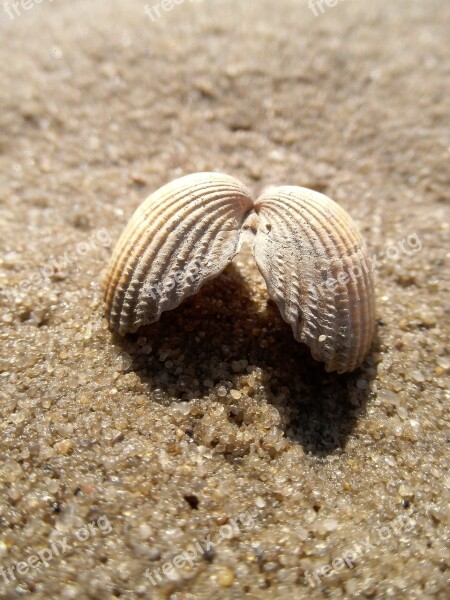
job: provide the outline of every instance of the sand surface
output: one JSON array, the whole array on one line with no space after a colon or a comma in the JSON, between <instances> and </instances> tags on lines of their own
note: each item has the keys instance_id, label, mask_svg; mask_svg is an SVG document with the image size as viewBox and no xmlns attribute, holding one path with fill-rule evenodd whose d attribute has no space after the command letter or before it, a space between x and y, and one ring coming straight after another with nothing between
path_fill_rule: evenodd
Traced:
<instances>
[{"instance_id":1,"label":"sand surface","mask_svg":"<svg viewBox=\"0 0 450 600\"><path fill-rule=\"evenodd\" d=\"M342 0L316 17L303 1L219 0L180 3L153 21L140 1L23 1L13 19L0 7L0 406L0 598L101 600L147 598L160 600L373 598L377 599L444 600L450 596L449 419L449 206L449 57L450 4L445 1ZM246 249L224 274L155 325L122 339L109 333L102 312L101 281L114 244L133 211L146 196L165 182L187 173L215 169L240 178L256 194L270 184L302 185L322 191L339 202L357 221L377 262L377 341L361 369L349 375L328 374L293 337L289 326L281 319Z\"/></svg>"}]
</instances>

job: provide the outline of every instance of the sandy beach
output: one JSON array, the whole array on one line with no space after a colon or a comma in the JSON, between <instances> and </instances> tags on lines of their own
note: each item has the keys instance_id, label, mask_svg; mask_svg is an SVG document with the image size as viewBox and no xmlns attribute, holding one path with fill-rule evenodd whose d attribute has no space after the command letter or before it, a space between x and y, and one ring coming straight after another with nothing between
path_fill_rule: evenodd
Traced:
<instances>
[{"instance_id":1,"label":"sandy beach","mask_svg":"<svg viewBox=\"0 0 450 600\"><path fill-rule=\"evenodd\" d=\"M0 590L0 599L73 600L299 600L308 599L447 600L450 594L449 342L449 48L450 4L444 0L350 0L314 2L287 0L109 1L20 0L0 6ZM102 282L114 245L134 211L149 194L173 178L200 171L219 171L237 177L256 195L270 185L298 185L320 191L337 201L356 221L365 239L376 270L376 341L361 367L349 374L328 373L294 337L273 302L246 246L221 275L156 323L124 337L110 333L103 313Z\"/></svg>"}]
</instances>

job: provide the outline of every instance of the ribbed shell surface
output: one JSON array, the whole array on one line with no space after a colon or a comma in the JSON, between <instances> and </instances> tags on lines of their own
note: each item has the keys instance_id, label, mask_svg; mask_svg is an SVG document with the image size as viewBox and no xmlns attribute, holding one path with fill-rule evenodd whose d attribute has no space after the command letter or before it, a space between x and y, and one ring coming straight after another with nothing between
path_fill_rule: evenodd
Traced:
<instances>
[{"instance_id":1,"label":"ribbed shell surface","mask_svg":"<svg viewBox=\"0 0 450 600\"><path fill-rule=\"evenodd\" d=\"M372 342L375 321L373 280L365 245L352 219L339 205L324 195L305 188L290 186L272 188L254 203L259 217L254 249L255 260L266 282L269 294L277 304L284 319L292 326L294 337L308 345L315 359L324 362L327 371L345 372L354 370L362 361Z\"/></svg>"},{"instance_id":2,"label":"ribbed shell surface","mask_svg":"<svg viewBox=\"0 0 450 600\"><path fill-rule=\"evenodd\" d=\"M104 292L106 313L111 329L123 334L158 320L162 312L176 307L187 297L195 293L208 281L222 272L239 249L239 240L243 222L254 205L244 185L232 177L217 173L197 173L183 177L165 185L147 198L137 209L121 236L115 248L105 281Z\"/></svg>"}]
</instances>

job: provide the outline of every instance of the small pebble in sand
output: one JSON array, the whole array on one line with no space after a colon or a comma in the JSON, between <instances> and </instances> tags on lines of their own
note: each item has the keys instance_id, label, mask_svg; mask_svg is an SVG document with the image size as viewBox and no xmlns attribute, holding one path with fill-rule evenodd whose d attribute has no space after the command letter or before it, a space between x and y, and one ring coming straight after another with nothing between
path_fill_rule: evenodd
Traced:
<instances>
[{"instance_id":1,"label":"small pebble in sand","mask_svg":"<svg viewBox=\"0 0 450 600\"><path fill-rule=\"evenodd\" d=\"M139 527L139 537L144 540L150 537L152 530L150 526L148 524L142 523Z\"/></svg>"},{"instance_id":2,"label":"small pebble in sand","mask_svg":"<svg viewBox=\"0 0 450 600\"><path fill-rule=\"evenodd\" d=\"M226 567L221 567L218 573L217 574L217 581L221 587L229 587L233 584L235 576L233 571L230 568Z\"/></svg>"},{"instance_id":3,"label":"small pebble in sand","mask_svg":"<svg viewBox=\"0 0 450 600\"><path fill-rule=\"evenodd\" d=\"M450 368L450 358L442 356L438 357L436 362L437 362L438 367L444 372L448 371Z\"/></svg>"},{"instance_id":4,"label":"small pebble in sand","mask_svg":"<svg viewBox=\"0 0 450 600\"><path fill-rule=\"evenodd\" d=\"M417 383L421 383L425 381L425 379L424 374L419 371L413 371L411 374L412 380Z\"/></svg>"},{"instance_id":5,"label":"small pebble in sand","mask_svg":"<svg viewBox=\"0 0 450 600\"><path fill-rule=\"evenodd\" d=\"M413 490L409 485L405 484L401 484L398 489L399 494L402 498L411 500L414 496L414 492Z\"/></svg>"},{"instance_id":6,"label":"small pebble in sand","mask_svg":"<svg viewBox=\"0 0 450 600\"><path fill-rule=\"evenodd\" d=\"M331 532L337 529L338 527L338 522L337 520L332 518L327 518L329 519L325 519L323 523L323 527L325 531Z\"/></svg>"}]
</instances>

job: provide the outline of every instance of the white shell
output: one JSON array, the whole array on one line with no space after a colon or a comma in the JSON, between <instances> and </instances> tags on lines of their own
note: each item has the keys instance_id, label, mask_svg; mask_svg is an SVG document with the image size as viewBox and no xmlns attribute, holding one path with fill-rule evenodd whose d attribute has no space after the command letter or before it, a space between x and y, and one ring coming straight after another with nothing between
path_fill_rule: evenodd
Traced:
<instances>
[{"instance_id":1,"label":"white shell","mask_svg":"<svg viewBox=\"0 0 450 600\"><path fill-rule=\"evenodd\" d=\"M244 185L232 177L217 173L198 173L175 180L156 191L137 209L116 245L105 282L105 306L110 328L122 334L158 320L162 312L176 307L187 297L197 292L206 282L220 274L239 250L243 234L254 233L254 257L267 285L269 294L277 304L283 317L292 327L295 338L309 346L314 358L324 362L327 370L341 373L354 370L362 361L372 342L375 321L373 280L365 245L353 221L341 207L323 194L299 187L288 186L272 188L254 203Z\"/></svg>"},{"instance_id":2,"label":"white shell","mask_svg":"<svg viewBox=\"0 0 450 600\"><path fill-rule=\"evenodd\" d=\"M308 344L314 358L325 363L327 371L336 370L340 373L354 370L362 361L371 345L375 325L373 280L364 242L351 218L339 205L324 195L301 187L285 186L271 189L256 201L255 206L259 219L254 248L255 260L266 282L269 294L279 307L282 316L292 327L295 339Z\"/></svg>"},{"instance_id":3,"label":"white shell","mask_svg":"<svg viewBox=\"0 0 450 600\"><path fill-rule=\"evenodd\" d=\"M112 329L122 334L137 330L140 326L157 321L163 311L173 309L189 296L196 293L206 282L220 274L239 250L239 241L242 225L253 204L245 187L237 180L229 176L217 173L197 173L180 178L162 187L145 200L135 212L116 245L106 279L104 292L107 316Z\"/></svg>"}]
</instances>

